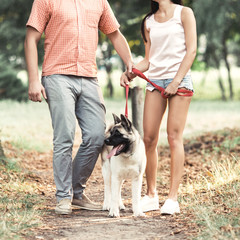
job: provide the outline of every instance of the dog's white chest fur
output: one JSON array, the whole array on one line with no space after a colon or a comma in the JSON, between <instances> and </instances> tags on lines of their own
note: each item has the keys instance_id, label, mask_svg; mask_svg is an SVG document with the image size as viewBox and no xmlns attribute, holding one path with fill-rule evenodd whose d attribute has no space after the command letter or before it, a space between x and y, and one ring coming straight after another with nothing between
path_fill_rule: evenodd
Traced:
<instances>
[{"instance_id":1,"label":"dog's white chest fur","mask_svg":"<svg viewBox=\"0 0 240 240\"><path fill-rule=\"evenodd\" d=\"M143 161L142 163L142 157L139 157L142 155L140 154L145 155L145 151L144 146L143 144L139 144L142 146L139 146L139 152L132 155L128 157L121 156L122 155L117 156L113 156L110 161L111 171L112 175L113 174L121 180L128 179L132 179L136 177L136 178L140 175L144 173L144 169L145 170L143 165L145 165Z\"/></svg>"}]
</instances>

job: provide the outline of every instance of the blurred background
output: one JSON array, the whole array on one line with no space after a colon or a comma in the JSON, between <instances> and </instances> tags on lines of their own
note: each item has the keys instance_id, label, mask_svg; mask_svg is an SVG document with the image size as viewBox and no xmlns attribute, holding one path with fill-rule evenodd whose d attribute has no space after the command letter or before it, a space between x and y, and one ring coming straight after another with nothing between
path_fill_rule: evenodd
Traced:
<instances>
[{"instance_id":1,"label":"blurred background","mask_svg":"<svg viewBox=\"0 0 240 240\"><path fill-rule=\"evenodd\" d=\"M198 36L198 50L196 59L192 67L192 73L195 91L185 132L185 136L203 131L219 129L226 127L239 127L240 93L240 0L184 0L184 5L191 7L196 15ZM6 129L12 129L17 118L20 125L15 130L16 135L25 135L20 131L27 126L33 137L32 131L39 126L38 121L50 120L46 103L33 103L28 100L26 65L24 57L24 41L26 30L25 26L30 13L33 0L1 0L0 11L0 123L1 135L8 140L8 134L12 140L12 130L9 134ZM113 47L104 34L99 31L99 43L97 52L98 78L104 94L107 110L107 120L112 121L111 113L124 113L125 102L125 93L119 82L120 76L125 67ZM150 1L144 0L108 0L121 26L120 30L127 39L136 64L144 55L144 46L140 32L140 26L142 19L150 9ZM44 37L43 35L39 45L39 73L41 73L41 67L44 53L43 49ZM141 79L136 78L131 87L138 85L144 89L146 82ZM161 130L165 131L164 124Z\"/></svg>"},{"instance_id":2,"label":"blurred background","mask_svg":"<svg viewBox=\"0 0 240 240\"><path fill-rule=\"evenodd\" d=\"M240 0L183 0L184 4L192 8L196 17L198 34L198 47L197 56L192 68L192 75L195 91L190 107L184 134L184 143L186 155L185 171L179 197L183 211L179 218L165 218L152 217L157 221L161 220L168 223L172 230L171 239L175 238L174 233L178 234L176 239L240 239L240 210L239 206L240 172L240 55ZM0 239L36 239L44 239L43 234L49 239L48 234L60 233L55 239L63 239L66 228L74 225L74 233L80 234L76 230L83 218L85 227L86 218L82 216L82 211L73 218L59 218L51 217L44 220L42 216L49 213L54 202L53 198L55 189L52 177L52 129L49 111L45 101L36 103L28 100L28 84L24 54L24 42L26 31L25 25L28 19L32 6L33 0L0 0L0 188L1 192L0 203ZM121 72L126 69L106 37L99 31L99 43L97 53L98 77L105 99L107 124L113 121L112 114L124 114L125 108L125 92L119 83ZM144 57L144 46L140 32L141 20L150 9L150 0L108 0L121 26L120 30L127 39L133 55L135 64ZM161 201L167 196L169 174L169 149L167 145L166 127L167 115L166 113L161 126L159 142L158 189ZM103 192L100 168L100 160L93 176L89 190L99 202ZM131 84L132 89L136 86L141 89L143 97L139 103L142 107L144 101L145 87L146 81L136 78ZM143 220L148 232L138 224L133 224L139 229L133 232L142 233L150 238L155 231ZM44 35L39 44L39 80L41 76L41 67L44 53L43 49ZM81 138L81 131L77 127L73 153L77 151ZM181 234L200 235L195 238L181 238ZM129 100L129 118L132 118L131 100ZM132 226L127 223L123 230L128 231ZM98 225L108 223L101 221L91 221ZM36 227L42 226L42 233L37 233ZM155 230L159 225L153 224Z\"/></svg>"}]
</instances>

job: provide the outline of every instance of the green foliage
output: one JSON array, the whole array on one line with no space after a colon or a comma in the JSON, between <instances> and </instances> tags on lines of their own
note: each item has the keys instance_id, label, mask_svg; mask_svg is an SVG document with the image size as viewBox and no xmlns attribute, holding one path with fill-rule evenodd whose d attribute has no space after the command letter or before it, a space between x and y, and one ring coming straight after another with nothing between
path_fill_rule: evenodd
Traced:
<instances>
[{"instance_id":1,"label":"green foliage","mask_svg":"<svg viewBox=\"0 0 240 240\"><path fill-rule=\"evenodd\" d=\"M33 0L1 0L0 11L0 75L0 99L11 99L19 101L25 101L28 99L27 92L27 88L17 76L19 71L26 68L24 56L24 42L26 30L26 23L28 19L30 13ZM39 61L41 64L43 57L43 51L39 51ZM39 46L42 48L42 40Z\"/></svg>"},{"instance_id":2,"label":"green foliage","mask_svg":"<svg viewBox=\"0 0 240 240\"><path fill-rule=\"evenodd\" d=\"M193 1L193 8L196 16L198 33L199 36L204 35L205 37L206 47L203 52L204 60L207 64L208 67L212 66L218 68L220 64L221 59L223 59L223 51L224 43L227 41L228 46L232 45L237 40L236 37L239 36L239 30L240 18L239 14L240 10L240 2L237 0L228 0L224 1L220 0L209 0L207 1L203 0ZM235 55L234 51L229 53L231 53Z\"/></svg>"},{"instance_id":3,"label":"green foliage","mask_svg":"<svg viewBox=\"0 0 240 240\"><path fill-rule=\"evenodd\" d=\"M15 71L9 67L4 68L6 69L1 69L1 66L0 69L0 100L5 99L11 99L19 101L27 101L28 99L27 88L17 76L17 75L16 71Z\"/></svg>"},{"instance_id":4,"label":"green foliage","mask_svg":"<svg viewBox=\"0 0 240 240\"><path fill-rule=\"evenodd\" d=\"M108 0L111 5L118 20L121 25L120 29L123 34L126 38L130 46L132 52L137 55L144 55L144 45L142 39L140 30L141 22L143 18L150 10L150 1L140 0L133 0L129 1L121 0L116 1L114 0Z\"/></svg>"},{"instance_id":5,"label":"green foliage","mask_svg":"<svg viewBox=\"0 0 240 240\"><path fill-rule=\"evenodd\" d=\"M21 69L19 70L25 69L24 50L24 42L26 30L26 24L30 13L33 0L1 0L0 11L0 54L6 62L8 66L9 64L13 65L14 69ZM39 61L41 64L43 57L42 40L39 45L41 50L39 56Z\"/></svg>"},{"instance_id":6,"label":"green foliage","mask_svg":"<svg viewBox=\"0 0 240 240\"><path fill-rule=\"evenodd\" d=\"M194 8L197 21L198 31L199 36L203 36L201 43L202 60L206 63L206 68L213 67L220 70L221 62L224 63L228 72L229 97L232 101L234 97L234 88L232 82L231 69L231 65L228 56L231 54L235 59L239 59L238 53L240 52L239 41L239 28L240 18L239 14L240 8L240 2L237 0L228 0L224 1L218 0L211 0L207 1L203 0L193 1L193 8ZM223 101L227 99L224 86L223 81L219 73L218 83L221 90L222 97ZM234 45L234 48L229 46Z\"/></svg>"}]
</instances>

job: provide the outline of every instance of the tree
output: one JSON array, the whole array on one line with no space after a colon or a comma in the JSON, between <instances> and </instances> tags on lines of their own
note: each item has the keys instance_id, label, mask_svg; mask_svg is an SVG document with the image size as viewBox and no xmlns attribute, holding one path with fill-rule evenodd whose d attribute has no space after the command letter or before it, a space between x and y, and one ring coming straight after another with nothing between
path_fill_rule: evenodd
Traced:
<instances>
[{"instance_id":1,"label":"tree","mask_svg":"<svg viewBox=\"0 0 240 240\"><path fill-rule=\"evenodd\" d=\"M27 88L17 76L18 72L26 68L24 56L24 41L26 29L25 25L29 16L33 0L1 0L0 11L0 77L0 99L8 98L20 101L27 100ZM41 64L43 57L43 52L44 51L40 50L39 61ZM42 41L40 42L40 49L43 46Z\"/></svg>"},{"instance_id":2,"label":"tree","mask_svg":"<svg viewBox=\"0 0 240 240\"><path fill-rule=\"evenodd\" d=\"M0 52L1 56L7 64L11 66L17 70L21 70L26 68L24 57L24 42L26 31L26 23L28 19L30 13L33 0L1 0L0 11ZM40 48L39 55L39 62L42 63L44 53L43 50L43 41L40 41L39 48Z\"/></svg>"},{"instance_id":3,"label":"tree","mask_svg":"<svg viewBox=\"0 0 240 240\"><path fill-rule=\"evenodd\" d=\"M240 2L237 0L227 0L223 1L219 0L199 0L193 2L193 8L194 8L197 21L198 29L198 36L205 36L206 42L206 47L203 53L203 57L205 62L208 68L213 67L219 70L221 65L221 60L223 60L228 72L229 98L233 99L234 95L230 64L228 59L229 51L229 47L234 40L237 35L239 36L239 28L240 18L239 14L240 10ZM219 84L221 91L223 100L226 99L224 86L221 77L219 77Z\"/></svg>"}]
</instances>

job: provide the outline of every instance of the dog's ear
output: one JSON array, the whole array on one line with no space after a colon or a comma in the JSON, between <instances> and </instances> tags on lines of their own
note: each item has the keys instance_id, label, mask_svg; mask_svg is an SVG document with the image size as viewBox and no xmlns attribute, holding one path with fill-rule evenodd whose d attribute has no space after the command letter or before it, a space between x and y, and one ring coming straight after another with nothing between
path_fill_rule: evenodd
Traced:
<instances>
[{"instance_id":1,"label":"dog's ear","mask_svg":"<svg viewBox=\"0 0 240 240\"><path fill-rule=\"evenodd\" d=\"M113 113L112 114L114 119L114 123L117 124L121 122L121 120L118 116Z\"/></svg>"},{"instance_id":2,"label":"dog's ear","mask_svg":"<svg viewBox=\"0 0 240 240\"><path fill-rule=\"evenodd\" d=\"M131 131L132 125L131 121L127 118L126 117L125 115L121 114L121 121L123 126L127 131Z\"/></svg>"}]
</instances>

